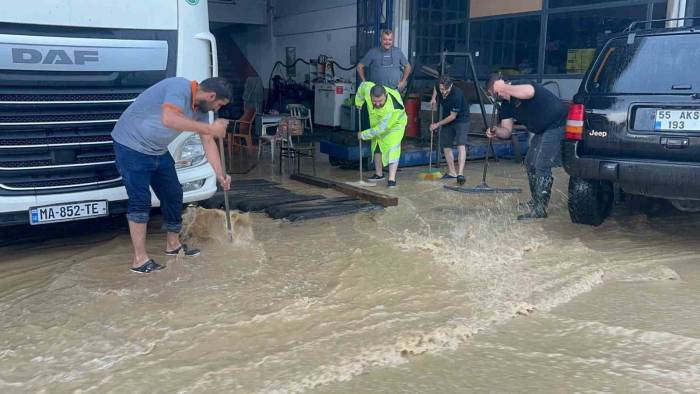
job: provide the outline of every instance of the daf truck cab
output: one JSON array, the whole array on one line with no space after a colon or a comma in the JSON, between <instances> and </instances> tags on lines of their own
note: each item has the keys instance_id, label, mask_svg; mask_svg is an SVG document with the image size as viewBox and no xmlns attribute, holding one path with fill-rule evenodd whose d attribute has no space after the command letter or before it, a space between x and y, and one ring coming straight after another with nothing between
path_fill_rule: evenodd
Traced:
<instances>
[{"instance_id":1,"label":"daf truck cab","mask_svg":"<svg viewBox=\"0 0 700 394\"><path fill-rule=\"evenodd\" d=\"M4 8L0 15L0 227L21 224L43 224L125 213L127 196L117 169L110 134L121 114L141 92L162 79L177 76L200 81L216 73L216 44L209 28L207 0L130 0L108 1L84 0L22 0ZM186 203L209 199L216 190L215 173L207 161L198 134L184 132L170 145L169 150L175 160ZM154 195L153 206L160 205Z\"/></svg>"}]
</instances>

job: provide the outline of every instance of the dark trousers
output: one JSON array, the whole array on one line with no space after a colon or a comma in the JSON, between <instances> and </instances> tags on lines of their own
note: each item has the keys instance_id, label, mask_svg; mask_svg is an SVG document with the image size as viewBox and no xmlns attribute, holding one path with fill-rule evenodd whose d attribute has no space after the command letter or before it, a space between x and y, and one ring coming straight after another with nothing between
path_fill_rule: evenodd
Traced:
<instances>
[{"instance_id":1,"label":"dark trousers","mask_svg":"<svg viewBox=\"0 0 700 394\"><path fill-rule=\"evenodd\" d=\"M561 166L561 143L564 137L564 127L558 127L549 129L540 134L536 134L532 137L528 151L525 160L526 169L529 174L533 174L537 176L550 177L552 172L552 168Z\"/></svg>"}]
</instances>

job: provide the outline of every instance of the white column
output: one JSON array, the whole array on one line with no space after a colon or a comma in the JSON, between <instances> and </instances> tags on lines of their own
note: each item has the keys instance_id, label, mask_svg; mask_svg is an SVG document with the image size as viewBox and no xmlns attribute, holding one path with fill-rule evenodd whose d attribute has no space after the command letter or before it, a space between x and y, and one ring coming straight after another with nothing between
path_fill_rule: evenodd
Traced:
<instances>
[{"instance_id":1,"label":"white column","mask_svg":"<svg viewBox=\"0 0 700 394\"><path fill-rule=\"evenodd\" d=\"M394 15L392 23L395 36L395 46L399 47L407 58L410 58L409 37L409 21L410 17L409 4L409 0L394 0L394 8L393 13Z\"/></svg>"},{"instance_id":2,"label":"white column","mask_svg":"<svg viewBox=\"0 0 700 394\"><path fill-rule=\"evenodd\" d=\"M668 2L666 18L670 19L675 18L684 18L686 9L686 0L669 0ZM666 28L680 27L684 26L684 21L666 21Z\"/></svg>"}]
</instances>

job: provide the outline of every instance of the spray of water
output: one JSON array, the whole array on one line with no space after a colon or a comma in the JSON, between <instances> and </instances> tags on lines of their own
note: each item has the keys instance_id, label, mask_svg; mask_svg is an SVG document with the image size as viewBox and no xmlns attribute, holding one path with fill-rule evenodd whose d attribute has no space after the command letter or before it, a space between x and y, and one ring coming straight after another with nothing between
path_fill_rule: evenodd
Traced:
<instances>
[{"instance_id":1,"label":"spray of water","mask_svg":"<svg viewBox=\"0 0 700 394\"><path fill-rule=\"evenodd\" d=\"M181 234L185 240L192 240L198 242L209 242L214 241L220 243L224 243L228 242L225 211L217 209L207 209L199 207L188 207L183 216L183 229ZM249 214L236 211L231 211L231 219L234 244L248 244L254 240L254 236L252 226L252 220Z\"/></svg>"}]
</instances>

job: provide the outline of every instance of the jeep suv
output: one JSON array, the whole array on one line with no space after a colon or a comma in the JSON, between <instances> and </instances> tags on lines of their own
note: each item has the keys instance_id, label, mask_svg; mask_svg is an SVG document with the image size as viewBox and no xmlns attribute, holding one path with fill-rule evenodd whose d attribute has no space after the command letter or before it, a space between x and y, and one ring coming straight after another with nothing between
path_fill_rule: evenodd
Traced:
<instances>
[{"instance_id":1,"label":"jeep suv","mask_svg":"<svg viewBox=\"0 0 700 394\"><path fill-rule=\"evenodd\" d=\"M694 27L634 30L634 23L625 31L612 37L605 43L588 69L570 108L562 150L564 168L570 176L569 187L569 211L572 222L599 226L609 215L613 205L615 189L630 194L667 199L676 207L683 210L697 210L700 205L700 31Z\"/></svg>"}]
</instances>

